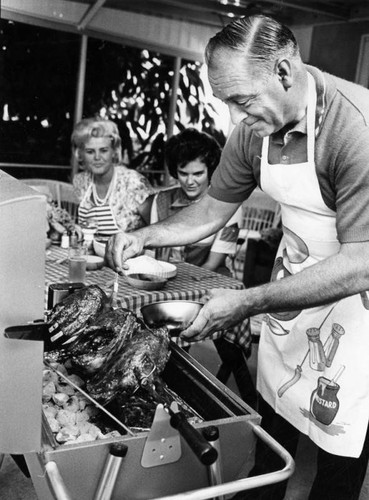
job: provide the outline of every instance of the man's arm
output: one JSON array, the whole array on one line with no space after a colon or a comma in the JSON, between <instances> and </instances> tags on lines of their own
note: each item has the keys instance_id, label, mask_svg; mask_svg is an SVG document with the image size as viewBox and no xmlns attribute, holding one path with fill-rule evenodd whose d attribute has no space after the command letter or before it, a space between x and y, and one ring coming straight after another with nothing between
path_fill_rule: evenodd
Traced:
<instances>
[{"instance_id":1,"label":"man's arm","mask_svg":"<svg viewBox=\"0 0 369 500\"><path fill-rule=\"evenodd\" d=\"M239 291L231 290L213 290L209 293L210 298L194 322L182 335L193 340L203 339L211 333L232 326L246 318L256 314L298 310L336 302L341 299L369 289L369 242L342 244L340 252L294 275L264 285Z\"/></svg>"},{"instance_id":2,"label":"man's arm","mask_svg":"<svg viewBox=\"0 0 369 500\"><path fill-rule=\"evenodd\" d=\"M124 265L124 261L141 253L144 248L151 248L169 246L180 246L192 243L200 240L214 233L222 227L239 207L239 203L228 203L217 200L206 194L200 201L184 208L172 216L158 223L140 229L131 233L119 233L111 238L108 242L106 252L106 258L108 265L114 269L120 270Z\"/></svg>"}]
</instances>

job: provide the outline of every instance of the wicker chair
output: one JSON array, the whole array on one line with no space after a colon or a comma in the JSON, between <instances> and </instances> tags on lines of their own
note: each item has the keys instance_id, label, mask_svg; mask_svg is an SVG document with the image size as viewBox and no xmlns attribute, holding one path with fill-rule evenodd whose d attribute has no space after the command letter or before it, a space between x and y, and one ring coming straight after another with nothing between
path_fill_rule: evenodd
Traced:
<instances>
[{"instance_id":1,"label":"wicker chair","mask_svg":"<svg viewBox=\"0 0 369 500\"><path fill-rule=\"evenodd\" d=\"M74 192L74 189L72 184L66 182L55 180L35 178L29 179L22 179L22 181L34 189L52 198L52 200L56 202L58 207L67 210L70 215L75 218L77 217L77 211L79 202Z\"/></svg>"},{"instance_id":2,"label":"wicker chair","mask_svg":"<svg viewBox=\"0 0 369 500\"><path fill-rule=\"evenodd\" d=\"M261 236L261 231L270 228L276 228L280 222L281 214L280 205L261 190L257 188L243 205L243 213L242 226L239 233L238 248L234 260L234 274L237 279L243 282L243 275L246 251L249 238L259 240Z\"/></svg>"}]
</instances>

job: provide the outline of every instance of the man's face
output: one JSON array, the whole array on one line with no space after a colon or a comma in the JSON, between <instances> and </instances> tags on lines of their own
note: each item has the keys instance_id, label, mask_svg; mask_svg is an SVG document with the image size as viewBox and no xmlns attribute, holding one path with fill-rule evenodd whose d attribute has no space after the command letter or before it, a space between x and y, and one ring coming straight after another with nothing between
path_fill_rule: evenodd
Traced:
<instances>
[{"instance_id":1,"label":"man's face","mask_svg":"<svg viewBox=\"0 0 369 500\"><path fill-rule=\"evenodd\" d=\"M183 167L178 167L177 172L177 176L181 187L186 194L189 199L193 201L201 197L207 189L209 184L208 175L208 168L201 160L197 159L187 164Z\"/></svg>"},{"instance_id":2,"label":"man's face","mask_svg":"<svg viewBox=\"0 0 369 500\"><path fill-rule=\"evenodd\" d=\"M260 73L260 62L254 62L239 53L232 50L218 50L214 58L217 63L208 69L208 77L214 95L228 105L232 121L235 125L243 121L257 136L262 137L268 136L284 127L288 122L289 111L286 107L287 97L286 90L283 84L283 80L277 71L270 74Z\"/></svg>"}]
</instances>

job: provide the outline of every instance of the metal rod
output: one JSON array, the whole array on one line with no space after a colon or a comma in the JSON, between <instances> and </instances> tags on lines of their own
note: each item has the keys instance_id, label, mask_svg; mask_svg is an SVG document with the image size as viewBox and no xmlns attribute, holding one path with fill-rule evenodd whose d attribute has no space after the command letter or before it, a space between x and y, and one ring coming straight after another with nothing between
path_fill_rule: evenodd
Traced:
<instances>
[{"instance_id":1,"label":"metal rod","mask_svg":"<svg viewBox=\"0 0 369 500\"><path fill-rule=\"evenodd\" d=\"M122 462L127 453L128 448L125 444L121 443L117 444L113 444L110 448L108 456L105 462L104 468L93 500L110 500L113 494L114 489L115 485Z\"/></svg>"},{"instance_id":2,"label":"metal rod","mask_svg":"<svg viewBox=\"0 0 369 500\"><path fill-rule=\"evenodd\" d=\"M177 102L177 97L179 85L180 73L181 64L182 58L177 56L174 61L174 72L172 80L172 86L171 90L169 111L168 115L167 132L167 137L170 138L173 134L175 121L175 117ZM169 185L169 174L167 166L165 164L165 185Z\"/></svg>"},{"instance_id":3,"label":"metal rod","mask_svg":"<svg viewBox=\"0 0 369 500\"><path fill-rule=\"evenodd\" d=\"M202 430L203 435L212 445L216 450L218 454L217 460L212 464L208 468L208 473L209 483L211 486L216 485L223 484L223 478L222 463L221 450L219 436L219 431L218 427L214 426L210 426ZM224 495L218 497L213 500L226 500Z\"/></svg>"},{"instance_id":4,"label":"metal rod","mask_svg":"<svg viewBox=\"0 0 369 500\"><path fill-rule=\"evenodd\" d=\"M85 29L88 24L93 18L105 3L107 1L105 0L96 0L96 2L88 8L86 10L83 16L77 26L77 29L81 31Z\"/></svg>"},{"instance_id":5,"label":"metal rod","mask_svg":"<svg viewBox=\"0 0 369 500\"><path fill-rule=\"evenodd\" d=\"M66 487L57 465L54 461L50 461L45 464L45 469L49 483L51 489L54 497L58 500L73 500L68 491Z\"/></svg>"},{"instance_id":6,"label":"metal rod","mask_svg":"<svg viewBox=\"0 0 369 500\"><path fill-rule=\"evenodd\" d=\"M251 422L249 422L253 429L253 432L275 452L284 461L285 465L282 469L274 472L261 475L228 482L221 485L213 486L163 497L158 497L154 500L203 500L210 499L251 489L283 481L289 478L293 473L295 469L295 464L291 455L280 444L258 425Z\"/></svg>"},{"instance_id":7,"label":"metal rod","mask_svg":"<svg viewBox=\"0 0 369 500\"><path fill-rule=\"evenodd\" d=\"M56 165L34 164L20 163L0 162L0 167L1 169L6 168L17 168L36 169L34 168L41 169L49 169L54 171L59 169L62 170L70 170L70 166Z\"/></svg>"},{"instance_id":8,"label":"metal rod","mask_svg":"<svg viewBox=\"0 0 369 500\"><path fill-rule=\"evenodd\" d=\"M101 405L96 401L87 393L82 389L70 380L61 372L54 367L46 360L44 360L44 364L53 371L70 385L78 391L85 397L106 414L113 420L118 424L128 433L132 436L135 436L136 434L132 432L130 428L125 425Z\"/></svg>"},{"instance_id":9,"label":"metal rod","mask_svg":"<svg viewBox=\"0 0 369 500\"><path fill-rule=\"evenodd\" d=\"M85 83L86 68L87 54L88 38L85 34L81 36L80 53L79 64L77 82L77 86L75 103L74 118L74 125L80 121L82 117L83 111L83 106ZM76 160L72 157L72 178L73 178L78 169L78 164Z\"/></svg>"}]
</instances>

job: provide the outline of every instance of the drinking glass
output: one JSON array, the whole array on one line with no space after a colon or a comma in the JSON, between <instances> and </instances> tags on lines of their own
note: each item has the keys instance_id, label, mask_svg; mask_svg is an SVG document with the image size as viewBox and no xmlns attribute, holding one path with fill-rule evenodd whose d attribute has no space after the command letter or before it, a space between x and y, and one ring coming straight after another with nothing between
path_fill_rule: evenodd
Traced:
<instances>
[{"instance_id":1,"label":"drinking glass","mask_svg":"<svg viewBox=\"0 0 369 500\"><path fill-rule=\"evenodd\" d=\"M85 281L86 268L87 258L87 247L84 245L77 245L77 246L69 248L69 282L79 282L84 283Z\"/></svg>"}]
</instances>

